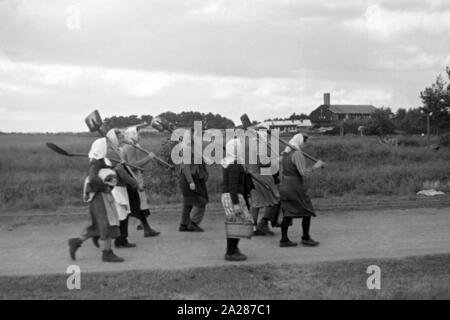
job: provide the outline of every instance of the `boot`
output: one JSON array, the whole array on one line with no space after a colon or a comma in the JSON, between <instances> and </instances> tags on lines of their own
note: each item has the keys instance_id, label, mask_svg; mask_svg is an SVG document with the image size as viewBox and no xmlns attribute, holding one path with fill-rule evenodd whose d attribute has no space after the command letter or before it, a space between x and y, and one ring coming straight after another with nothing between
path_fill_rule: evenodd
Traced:
<instances>
[{"instance_id":1,"label":"boot","mask_svg":"<svg viewBox=\"0 0 450 320\"><path fill-rule=\"evenodd\" d=\"M179 231L182 232L188 232L189 230L188 231L188 226L184 224L180 224Z\"/></svg>"},{"instance_id":2,"label":"boot","mask_svg":"<svg viewBox=\"0 0 450 320\"><path fill-rule=\"evenodd\" d=\"M284 248L289 247L296 247L298 244L295 242L293 242L289 240L285 241L280 241L280 247Z\"/></svg>"},{"instance_id":3,"label":"boot","mask_svg":"<svg viewBox=\"0 0 450 320\"><path fill-rule=\"evenodd\" d=\"M150 228L151 229L149 229L145 231L144 232L144 238L152 237L156 237L156 236L160 235L160 232L154 230Z\"/></svg>"},{"instance_id":4,"label":"boot","mask_svg":"<svg viewBox=\"0 0 450 320\"><path fill-rule=\"evenodd\" d=\"M112 250L103 250L102 261L104 262L108 262L117 263L124 262L124 259L117 256L116 256Z\"/></svg>"},{"instance_id":5,"label":"boot","mask_svg":"<svg viewBox=\"0 0 450 320\"><path fill-rule=\"evenodd\" d=\"M135 248L137 244L131 243L125 238L126 239L115 239L114 243L116 248Z\"/></svg>"},{"instance_id":6,"label":"boot","mask_svg":"<svg viewBox=\"0 0 450 320\"><path fill-rule=\"evenodd\" d=\"M188 231L195 232L204 232L204 229L203 229L195 223L193 222L191 222L189 226L187 228Z\"/></svg>"},{"instance_id":7,"label":"boot","mask_svg":"<svg viewBox=\"0 0 450 320\"><path fill-rule=\"evenodd\" d=\"M68 240L69 249L69 253L72 260L75 261L76 259L76 252L81 246L83 242L80 238L72 238Z\"/></svg>"},{"instance_id":8,"label":"boot","mask_svg":"<svg viewBox=\"0 0 450 320\"><path fill-rule=\"evenodd\" d=\"M243 261L247 260L247 256L241 253L239 249L236 249L234 253L232 254L228 254L228 252L225 256L225 260L228 261Z\"/></svg>"},{"instance_id":9,"label":"boot","mask_svg":"<svg viewBox=\"0 0 450 320\"><path fill-rule=\"evenodd\" d=\"M253 234L253 236L266 236L266 233L257 227L254 231Z\"/></svg>"},{"instance_id":10,"label":"boot","mask_svg":"<svg viewBox=\"0 0 450 320\"><path fill-rule=\"evenodd\" d=\"M160 235L160 232L153 230L144 217L141 221L142 224L144 229L144 238L153 237Z\"/></svg>"},{"instance_id":11,"label":"boot","mask_svg":"<svg viewBox=\"0 0 450 320\"><path fill-rule=\"evenodd\" d=\"M302 245L310 247L315 247L319 245L320 243L310 238L302 238L302 242L301 240Z\"/></svg>"}]
</instances>

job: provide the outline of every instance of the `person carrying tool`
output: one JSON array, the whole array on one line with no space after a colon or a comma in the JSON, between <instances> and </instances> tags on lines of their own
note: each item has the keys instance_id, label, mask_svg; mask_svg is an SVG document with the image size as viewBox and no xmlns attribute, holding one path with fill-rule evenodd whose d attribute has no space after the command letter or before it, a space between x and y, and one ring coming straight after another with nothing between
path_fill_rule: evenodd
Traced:
<instances>
[{"instance_id":1,"label":"person carrying tool","mask_svg":"<svg viewBox=\"0 0 450 320\"><path fill-rule=\"evenodd\" d=\"M119 216L115 204L115 200L112 194L112 190L117 184L118 179L117 174L113 169L111 161L106 157L108 148L109 140L106 138L100 138L93 142L89 155L90 163L88 172L88 176L85 181L84 191L85 201L89 203L89 211L92 223L89 227L85 228L79 238L72 238L68 240L69 248L69 253L72 260L76 260L76 253L86 239L93 238L96 245L99 238L104 242L104 248L102 258L103 262L123 262L125 259L116 256L112 250L112 239L116 238L120 236L119 221Z\"/></svg>"},{"instance_id":2,"label":"person carrying tool","mask_svg":"<svg viewBox=\"0 0 450 320\"><path fill-rule=\"evenodd\" d=\"M280 243L280 247L293 247L297 246L297 242L292 242L288 237L288 229L292 224L292 220L296 218L302 218L302 222L303 236L300 242L306 246L318 246L320 243L312 239L310 235L310 230L311 218L316 216L310 199L306 192L303 181L304 177L312 173L313 170L323 167L324 163L319 159L312 168L307 168L305 158L301 150L305 140L303 134L296 134L288 143L297 149L297 151L288 146L284 151L281 162L282 166L282 179L280 187L281 206L283 213L283 219L281 225L281 229L282 237Z\"/></svg>"},{"instance_id":3,"label":"person carrying tool","mask_svg":"<svg viewBox=\"0 0 450 320\"><path fill-rule=\"evenodd\" d=\"M145 192L143 174L141 170L134 170L128 167L127 168L131 175L135 177L139 185L138 189L127 187L128 196L130 201L131 215L140 221L144 231L144 237L154 237L160 235L160 232L153 230L147 220L150 215L150 210L147 196ZM127 144L121 148L121 159L135 166L144 167L150 163L155 156L151 151L147 156L143 157L141 151L139 151L131 145ZM131 141L138 144L140 139L140 135L136 127L130 127L125 132L125 138L127 141Z\"/></svg>"},{"instance_id":4,"label":"person carrying tool","mask_svg":"<svg viewBox=\"0 0 450 320\"><path fill-rule=\"evenodd\" d=\"M263 142L267 146L266 151L271 150L269 141L270 137L270 131L266 130L260 130L257 135L257 138L260 143L258 145L257 164L249 164L247 167L250 172L264 184L254 184L254 187L251 191L251 212L255 226L254 236L274 235L273 231L269 229L269 221L271 221L274 211L274 207L278 205L280 201L280 197L278 188L275 183L273 175L277 171L275 168L275 172L267 172L272 163L266 165L262 164L260 160L261 156L267 156L262 154L261 145ZM264 212L263 216L258 223L258 217L261 210ZM278 158L278 152L276 153L271 153L272 158L274 156Z\"/></svg>"}]
</instances>

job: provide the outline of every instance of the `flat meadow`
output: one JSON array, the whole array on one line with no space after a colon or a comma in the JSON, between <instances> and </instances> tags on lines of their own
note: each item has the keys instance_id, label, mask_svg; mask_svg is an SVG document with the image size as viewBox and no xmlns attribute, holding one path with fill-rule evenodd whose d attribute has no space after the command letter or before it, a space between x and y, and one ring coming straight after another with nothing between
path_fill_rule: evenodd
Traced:
<instances>
[{"instance_id":1,"label":"flat meadow","mask_svg":"<svg viewBox=\"0 0 450 320\"><path fill-rule=\"evenodd\" d=\"M401 144L398 148L379 143L377 137L342 136L312 136L305 150L326 162L326 169L315 171L313 175L306 179L308 191L312 198L365 196L410 196L424 188L436 188L445 192L450 192L450 147L442 147L437 151L426 147L426 139L419 137L406 137L417 142L406 145ZM0 136L0 212L37 209L55 210L63 206L73 206L82 205L82 186L88 165L88 158L71 158L58 155L45 146L45 142L51 142L71 152L87 153L95 137L87 135L41 135L9 134ZM151 204L160 204L181 202L181 196L178 184L178 171L167 169L156 163L152 163L144 173ZM210 177L208 184L211 200L219 200L221 178L221 168L217 164L209 167ZM142 146L159 154L167 154L167 144L168 136L157 135L143 139Z\"/></svg>"}]
</instances>

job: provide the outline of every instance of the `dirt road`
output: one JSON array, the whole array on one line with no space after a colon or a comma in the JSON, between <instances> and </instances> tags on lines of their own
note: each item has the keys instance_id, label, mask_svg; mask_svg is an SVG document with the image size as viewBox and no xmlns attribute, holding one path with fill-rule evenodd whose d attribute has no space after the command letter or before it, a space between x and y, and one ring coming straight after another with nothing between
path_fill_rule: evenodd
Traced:
<instances>
[{"instance_id":1,"label":"dirt road","mask_svg":"<svg viewBox=\"0 0 450 320\"><path fill-rule=\"evenodd\" d=\"M223 258L225 247L224 221L219 213L207 215L204 222L205 233L178 233L178 217L176 213L171 214L155 212L151 219L153 226L162 232L161 237L144 239L140 231L136 231L136 220L132 220L130 227L130 240L139 246L134 249L117 249L116 253L127 260L123 264L107 264L100 261L101 250L95 248L89 240L78 252L78 261L72 262L68 255L67 238L77 236L88 221L83 219L65 220L49 218L39 222L27 223L13 223L3 219L0 229L0 276L14 275L64 274L69 265L75 264L81 267L82 272L117 271L143 269L170 269L196 267L218 266L228 264ZM361 258L401 258L406 256L439 253L448 253L450 249L450 208L380 209L369 211L334 212L330 211L323 213L312 222L312 237L322 242L319 248L308 248L300 246L296 248L278 248L279 228L275 237L255 237L250 240L241 240L241 250L250 257L245 264L274 263L304 263ZM300 238L300 221L296 221L290 232L291 239L297 242Z\"/></svg>"}]
</instances>

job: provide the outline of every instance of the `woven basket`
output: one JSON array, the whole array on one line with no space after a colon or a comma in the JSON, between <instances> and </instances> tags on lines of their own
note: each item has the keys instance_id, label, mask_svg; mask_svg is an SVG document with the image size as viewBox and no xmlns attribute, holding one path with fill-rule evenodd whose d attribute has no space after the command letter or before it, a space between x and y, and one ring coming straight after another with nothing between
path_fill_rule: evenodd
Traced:
<instances>
[{"instance_id":1,"label":"woven basket","mask_svg":"<svg viewBox=\"0 0 450 320\"><path fill-rule=\"evenodd\" d=\"M226 234L228 238L246 238L250 239L252 237L254 225L250 223L234 222L225 222L225 224Z\"/></svg>"}]
</instances>

